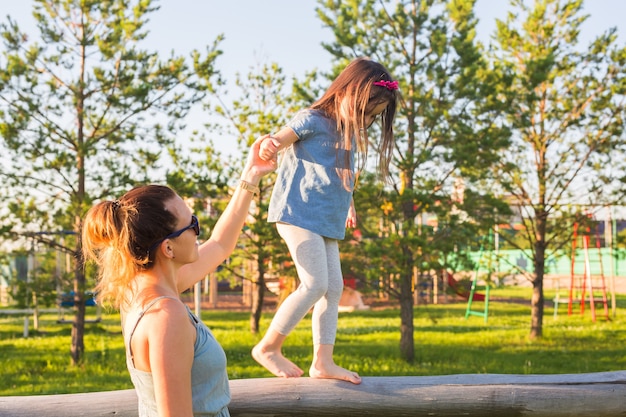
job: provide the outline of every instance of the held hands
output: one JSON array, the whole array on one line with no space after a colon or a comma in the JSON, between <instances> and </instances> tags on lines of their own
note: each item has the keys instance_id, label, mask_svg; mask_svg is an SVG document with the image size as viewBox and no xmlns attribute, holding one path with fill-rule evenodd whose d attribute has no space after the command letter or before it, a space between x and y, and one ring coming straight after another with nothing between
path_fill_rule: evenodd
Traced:
<instances>
[{"instance_id":1,"label":"held hands","mask_svg":"<svg viewBox=\"0 0 626 417\"><path fill-rule=\"evenodd\" d=\"M277 164L276 158L263 159L260 155L260 151L261 145L269 140L269 135L266 135L257 139L252 145L250 149L246 166L244 169L244 174L242 178L246 177L245 173L250 173L252 176L261 177L276 170Z\"/></svg>"},{"instance_id":2,"label":"held hands","mask_svg":"<svg viewBox=\"0 0 626 417\"><path fill-rule=\"evenodd\" d=\"M262 160L267 161L272 160L276 161L280 143L278 140L270 135L265 135L262 139L261 145L260 146L259 155Z\"/></svg>"}]
</instances>

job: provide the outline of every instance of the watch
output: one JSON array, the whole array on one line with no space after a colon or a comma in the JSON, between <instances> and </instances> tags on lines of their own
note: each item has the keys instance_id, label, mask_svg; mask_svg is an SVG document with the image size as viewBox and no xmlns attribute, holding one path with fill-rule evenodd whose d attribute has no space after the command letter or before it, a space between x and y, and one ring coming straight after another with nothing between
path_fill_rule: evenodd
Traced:
<instances>
[{"instance_id":1,"label":"watch","mask_svg":"<svg viewBox=\"0 0 626 417\"><path fill-rule=\"evenodd\" d=\"M260 191L259 187L249 182L244 180L240 180L239 185L240 188L247 191L253 193L251 194L257 195L261 192Z\"/></svg>"}]
</instances>

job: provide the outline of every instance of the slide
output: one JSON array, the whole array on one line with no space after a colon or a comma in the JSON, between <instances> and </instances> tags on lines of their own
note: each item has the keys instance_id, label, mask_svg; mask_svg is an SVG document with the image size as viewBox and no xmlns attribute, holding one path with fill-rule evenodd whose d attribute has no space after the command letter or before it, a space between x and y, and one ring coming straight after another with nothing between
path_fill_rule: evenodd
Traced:
<instances>
[{"instance_id":1,"label":"slide","mask_svg":"<svg viewBox=\"0 0 626 417\"><path fill-rule=\"evenodd\" d=\"M464 298L467 299L469 298L471 292L469 288L465 288L461 283L454 279L453 275L447 271L447 280L448 284L455 292L455 293ZM473 296L472 301L485 301L485 295L474 292Z\"/></svg>"}]
</instances>

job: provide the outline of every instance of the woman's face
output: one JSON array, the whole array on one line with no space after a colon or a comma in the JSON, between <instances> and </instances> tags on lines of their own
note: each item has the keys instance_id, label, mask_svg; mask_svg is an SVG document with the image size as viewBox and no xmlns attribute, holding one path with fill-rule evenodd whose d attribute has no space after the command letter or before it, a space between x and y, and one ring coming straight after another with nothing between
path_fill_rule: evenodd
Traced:
<instances>
[{"instance_id":1,"label":"woman's face","mask_svg":"<svg viewBox=\"0 0 626 417\"><path fill-rule=\"evenodd\" d=\"M193 262L198 259L198 245L197 236L195 232L194 227L190 227L192 223L192 213L190 209L180 196L178 196L166 203L166 207L177 219L176 230L187 229L178 236L169 240L172 250L174 251L175 259L179 262L184 264Z\"/></svg>"}]
</instances>

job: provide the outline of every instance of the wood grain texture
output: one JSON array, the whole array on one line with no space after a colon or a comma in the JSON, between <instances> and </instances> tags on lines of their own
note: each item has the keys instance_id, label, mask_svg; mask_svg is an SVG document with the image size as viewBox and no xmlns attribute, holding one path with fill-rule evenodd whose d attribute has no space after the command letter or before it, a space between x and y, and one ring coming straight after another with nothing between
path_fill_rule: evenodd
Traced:
<instances>
[{"instance_id":1,"label":"wood grain texture","mask_svg":"<svg viewBox=\"0 0 626 417\"><path fill-rule=\"evenodd\" d=\"M424 377L364 377L361 386L340 381L305 378L290 379L268 378L234 380L230 382L232 399L229 409L232 417L333 416L470 416L484 417L499 416L591 417L626 416L626 371L584 374L544 375L469 374ZM15 417L37 416L41 417L118 416L137 417L136 395L133 390L116 391L76 394L6 397L0 397L0 416Z\"/></svg>"}]
</instances>

